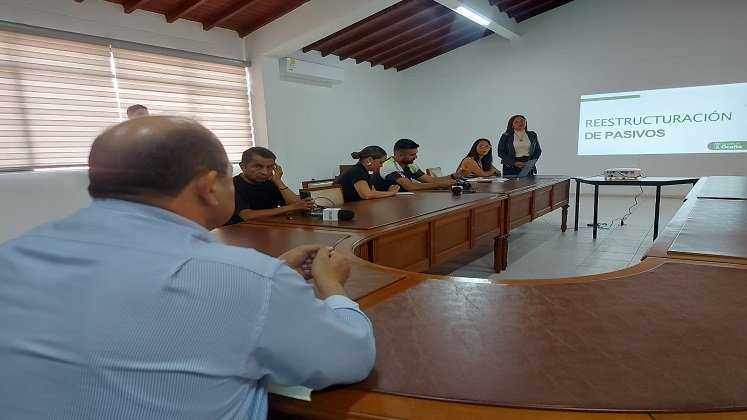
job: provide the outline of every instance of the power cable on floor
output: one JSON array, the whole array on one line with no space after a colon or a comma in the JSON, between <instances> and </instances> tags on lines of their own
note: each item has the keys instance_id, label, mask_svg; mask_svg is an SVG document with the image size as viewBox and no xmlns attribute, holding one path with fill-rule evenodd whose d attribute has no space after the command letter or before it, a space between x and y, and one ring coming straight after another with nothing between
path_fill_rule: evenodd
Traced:
<instances>
[{"instance_id":1,"label":"power cable on floor","mask_svg":"<svg viewBox=\"0 0 747 420\"><path fill-rule=\"evenodd\" d=\"M629 216L631 216L635 207L639 205L638 199L644 192L641 185L640 187L639 185L640 191L634 198L634 204L630 206L627 212L624 216L613 219L608 223L601 222L597 224L597 229L609 229L614 227L614 221L620 220L620 226L624 226L625 222ZM593 228L593 223L590 223L586 225Z\"/></svg>"}]
</instances>

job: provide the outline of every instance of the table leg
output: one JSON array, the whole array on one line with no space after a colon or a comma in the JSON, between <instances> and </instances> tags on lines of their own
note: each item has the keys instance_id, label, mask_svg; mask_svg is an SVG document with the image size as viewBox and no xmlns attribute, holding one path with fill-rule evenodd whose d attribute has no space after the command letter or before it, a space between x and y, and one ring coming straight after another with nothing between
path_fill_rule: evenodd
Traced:
<instances>
[{"instance_id":1,"label":"table leg","mask_svg":"<svg viewBox=\"0 0 747 420\"><path fill-rule=\"evenodd\" d=\"M561 225L561 232L565 233L567 229L567 225L568 209L569 205L564 205L566 206L562 206ZM577 229L577 221L576 223L576 231Z\"/></svg>"},{"instance_id":2,"label":"table leg","mask_svg":"<svg viewBox=\"0 0 747 420\"><path fill-rule=\"evenodd\" d=\"M505 270L507 268L508 252L508 238L511 234L504 234L506 235L501 235L501 256L502 254L501 261L501 269Z\"/></svg>"},{"instance_id":3,"label":"table leg","mask_svg":"<svg viewBox=\"0 0 747 420\"><path fill-rule=\"evenodd\" d=\"M503 262L503 256L502 252L503 248L503 235L494 238L494 264L493 268L495 273L499 273L501 270Z\"/></svg>"},{"instance_id":4,"label":"table leg","mask_svg":"<svg viewBox=\"0 0 747 420\"><path fill-rule=\"evenodd\" d=\"M597 239L598 217L598 203L599 187L600 186L595 184L594 199L594 204L593 227L593 239Z\"/></svg>"},{"instance_id":5,"label":"table leg","mask_svg":"<svg viewBox=\"0 0 747 420\"><path fill-rule=\"evenodd\" d=\"M655 207L654 224L654 228L653 239L655 240L658 235L659 216L660 210L660 204L661 186L657 184L656 190Z\"/></svg>"},{"instance_id":6,"label":"table leg","mask_svg":"<svg viewBox=\"0 0 747 420\"><path fill-rule=\"evenodd\" d=\"M575 201L575 214L574 231L578 231L579 208L580 196L580 182L577 178L576 180Z\"/></svg>"}]
</instances>

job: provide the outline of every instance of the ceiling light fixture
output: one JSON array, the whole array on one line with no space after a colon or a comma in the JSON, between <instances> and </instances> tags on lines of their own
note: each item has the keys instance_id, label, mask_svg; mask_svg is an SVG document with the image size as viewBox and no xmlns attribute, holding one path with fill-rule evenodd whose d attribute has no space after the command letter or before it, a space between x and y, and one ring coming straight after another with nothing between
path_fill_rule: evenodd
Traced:
<instances>
[{"instance_id":1,"label":"ceiling light fixture","mask_svg":"<svg viewBox=\"0 0 747 420\"><path fill-rule=\"evenodd\" d=\"M463 6L458 6L455 10L456 12L480 25L487 27L490 23L490 20L479 14Z\"/></svg>"}]
</instances>

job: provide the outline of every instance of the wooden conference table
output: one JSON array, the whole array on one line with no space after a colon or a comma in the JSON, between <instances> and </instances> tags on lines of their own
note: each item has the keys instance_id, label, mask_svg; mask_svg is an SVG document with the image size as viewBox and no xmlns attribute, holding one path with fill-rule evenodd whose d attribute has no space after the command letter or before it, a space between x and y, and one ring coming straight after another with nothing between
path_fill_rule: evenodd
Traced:
<instances>
[{"instance_id":1,"label":"wooden conference table","mask_svg":"<svg viewBox=\"0 0 747 420\"><path fill-rule=\"evenodd\" d=\"M379 272L381 277L359 293L358 302L373 322L377 344L377 362L371 375L362 383L314 392L310 402L271 395L270 403L273 418L545 419L747 419L747 336L742 325L747 321L747 287L746 240L731 242L728 260L713 261L711 255L691 252L688 259L650 256L636 266L612 273L561 279L503 281L439 277L378 266L356 256L358 245L369 238L366 231L323 229L286 225L237 225L215 231L226 242L250 247L255 241L276 255L305 240L330 244L348 255L360 277ZM674 220L685 219L680 230L703 219L694 202L708 200L728 201L724 198L698 198L693 192ZM662 234L655 246L669 236ZM354 275L348 283L359 281Z\"/></svg>"},{"instance_id":2,"label":"wooden conference table","mask_svg":"<svg viewBox=\"0 0 747 420\"><path fill-rule=\"evenodd\" d=\"M647 252L645 256L675 259L721 262L740 264L747 264L747 194L747 177L709 177L696 184L687 196L685 202Z\"/></svg>"},{"instance_id":3,"label":"wooden conference table","mask_svg":"<svg viewBox=\"0 0 747 420\"><path fill-rule=\"evenodd\" d=\"M365 200L345 204L344 208L355 212L355 219L348 221L326 221L306 215L296 214L274 217L251 222L256 225L277 226L294 226L317 230L329 230L354 234L358 240L354 245L354 253L358 257L378 265L410 271L422 272L467 250L492 240L494 249L494 271L499 272L507 267L508 243L507 239L510 230L561 207L563 230L567 224L570 179L564 176L546 176L475 185L476 192L454 196L447 190L417 193L410 195L400 195L379 200Z\"/></svg>"}]
</instances>

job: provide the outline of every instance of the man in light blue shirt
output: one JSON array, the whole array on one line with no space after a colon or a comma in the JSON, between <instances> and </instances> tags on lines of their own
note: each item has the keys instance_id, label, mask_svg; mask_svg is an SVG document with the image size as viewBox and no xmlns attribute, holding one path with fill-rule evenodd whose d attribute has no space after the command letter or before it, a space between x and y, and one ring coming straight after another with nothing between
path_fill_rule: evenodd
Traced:
<instances>
[{"instance_id":1,"label":"man in light blue shirt","mask_svg":"<svg viewBox=\"0 0 747 420\"><path fill-rule=\"evenodd\" d=\"M63 220L46 224L0 246L0 419L172 419L265 418L268 412L265 380L288 385L303 385L317 389L340 383L352 383L364 379L373 367L375 348L370 322L342 289L350 270L343 256L322 246L301 246L275 259L249 249L226 246L215 239L208 230L222 225L233 213L234 199L230 165L223 147L213 133L188 118L146 117L124 122L105 131L94 141L89 158L90 193L94 203Z\"/></svg>"}]
</instances>

